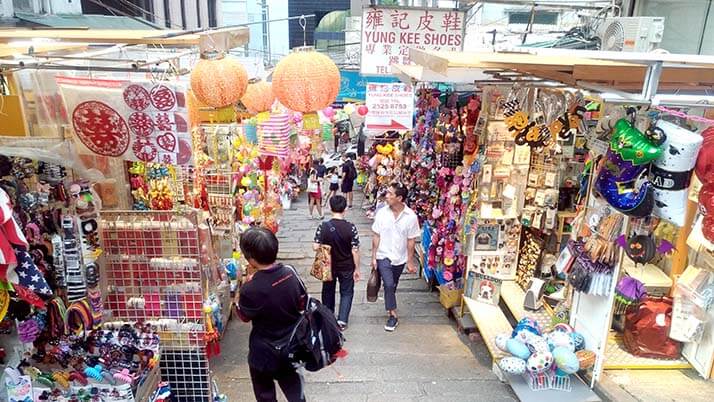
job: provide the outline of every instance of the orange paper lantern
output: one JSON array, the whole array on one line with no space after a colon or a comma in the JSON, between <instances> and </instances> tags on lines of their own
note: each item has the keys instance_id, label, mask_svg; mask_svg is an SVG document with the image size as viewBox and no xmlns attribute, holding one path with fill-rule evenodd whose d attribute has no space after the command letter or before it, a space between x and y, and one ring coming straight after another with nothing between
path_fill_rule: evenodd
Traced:
<instances>
[{"instance_id":1,"label":"orange paper lantern","mask_svg":"<svg viewBox=\"0 0 714 402\"><path fill-rule=\"evenodd\" d=\"M198 100L209 106L217 108L224 107L236 103L245 93L248 82L247 70L236 60L228 57L224 57L219 59L201 59L194 68L190 76L191 88Z\"/></svg>"},{"instance_id":2,"label":"orange paper lantern","mask_svg":"<svg viewBox=\"0 0 714 402\"><path fill-rule=\"evenodd\" d=\"M280 102L290 110L311 114L328 106L335 101L340 87L340 74L336 65L329 57L317 52L311 47L300 47L279 62L275 68L272 79L273 91Z\"/></svg>"},{"instance_id":3,"label":"orange paper lantern","mask_svg":"<svg viewBox=\"0 0 714 402\"><path fill-rule=\"evenodd\" d=\"M261 80L257 80L255 81L251 80L241 100L250 113L255 114L270 110L275 100L275 96L273 92L271 84Z\"/></svg>"}]
</instances>

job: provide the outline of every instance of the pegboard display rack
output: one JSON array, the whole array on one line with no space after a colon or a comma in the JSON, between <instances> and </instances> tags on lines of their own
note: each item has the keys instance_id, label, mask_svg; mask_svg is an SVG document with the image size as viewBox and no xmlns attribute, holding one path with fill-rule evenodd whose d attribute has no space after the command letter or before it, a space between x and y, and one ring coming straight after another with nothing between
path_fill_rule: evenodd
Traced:
<instances>
[{"instance_id":1,"label":"pegboard display rack","mask_svg":"<svg viewBox=\"0 0 714 402\"><path fill-rule=\"evenodd\" d=\"M182 211L108 211L102 214L101 234L104 247L103 259L105 298L105 314L112 320L149 322L158 327L161 343L161 375L163 380L171 383L172 390L178 402L211 401L211 382L207 352L207 346L210 340L210 333L203 307L209 289L215 289L221 278L217 273L218 261L205 251L212 248L202 240L211 238L202 232L202 219L199 211L189 209Z\"/></svg>"}]
</instances>

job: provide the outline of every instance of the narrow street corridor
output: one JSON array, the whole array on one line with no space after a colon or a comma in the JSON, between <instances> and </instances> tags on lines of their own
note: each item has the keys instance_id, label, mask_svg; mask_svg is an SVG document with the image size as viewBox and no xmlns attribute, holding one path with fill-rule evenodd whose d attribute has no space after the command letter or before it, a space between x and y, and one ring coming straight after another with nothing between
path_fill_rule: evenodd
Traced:
<instances>
[{"instance_id":1,"label":"narrow street corridor","mask_svg":"<svg viewBox=\"0 0 714 402\"><path fill-rule=\"evenodd\" d=\"M391 401L477 401L484 402L517 400L508 385L499 382L491 371L491 359L478 336L471 342L467 336L459 334L454 323L439 303L438 292L429 292L427 284L415 274L405 274L399 284L397 294L400 313L400 325L393 334L383 330L386 318L383 298L372 304L366 301L366 278L369 272L369 258L371 254L371 222L358 206L362 201L362 194L358 189L355 193L355 209L349 210L346 218L357 226L360 235L362 263L362 280L356 284L354 301L349 326L345 333L348 357L317 373L306 373L306 395L308 401ZM254 400L247 363L249 325L233 317L222 343L222 354L210 362L221 392L232 402ZM278 236L280 243L279 261L294 265L306 281L311 294L319 299L321 284L307 273L314 255L312 248L313 236L319 221L309 219L306 200L304 194L291 210L285 211Z\"/></svg>"}]
</instances>

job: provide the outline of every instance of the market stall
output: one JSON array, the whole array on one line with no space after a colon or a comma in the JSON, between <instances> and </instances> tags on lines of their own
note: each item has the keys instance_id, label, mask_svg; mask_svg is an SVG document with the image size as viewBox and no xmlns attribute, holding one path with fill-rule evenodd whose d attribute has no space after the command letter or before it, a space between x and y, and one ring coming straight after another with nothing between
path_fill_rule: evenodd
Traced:
<instances>
[{"instance_id":1,"label":"market stall","mask_svg":"<svg viewBox=\"0 0 714 402\"><path fill-rule=\"evenodd\" d=\"M471 202L463 212L461 252L468 256L462 282L465 303L493 356L497 372L523 374L531 390L556 389L567 392L582 383L570 374L581 372L594 385L604 369L637 368L683 368L693 364L705 378L710 377L712 354L708 347L707 295L712 282L700 258L702 243L691 240L689 249L684 242L692 225L695 208L686 202L690 175L702 141L697 132L711 124L692 95L680 95L678 91L701 93L695 99L711 99L702 93L713 84L711 57L667 55L631 55L578 52L566 58L556 53L472 53L413 51L409 55L418 66L392 65L393 72L404 81L416 86L425 77L443 82L466 82L470 72L481 102L476 132L478 149L473 158L463 159L463 169L474 171ZM662 311L663 324L648 321L647 311ZM519 322L514 331L498 303ZM689 333L676 326L668 321L686 323ZM521 398L530 398L520 386L514 386ZM438 211L438 203L430 202L426 210ZM675 294L674 303L658 296ZM688 253L691 266L682 276ZM509 329L509 335L491 336ZM430 138L439 136L432 128Z\"/></svg>"}]
</instances>

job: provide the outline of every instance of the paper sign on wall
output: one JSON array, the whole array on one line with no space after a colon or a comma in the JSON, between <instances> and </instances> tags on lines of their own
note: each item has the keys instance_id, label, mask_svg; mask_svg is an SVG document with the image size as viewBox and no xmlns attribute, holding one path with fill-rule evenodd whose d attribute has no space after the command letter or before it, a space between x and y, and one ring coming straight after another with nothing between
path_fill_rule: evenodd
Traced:
<instances>
[{"instance_id":1,"label":"paper sign on wall","mask_svg":"<svg viewBox=\"0 0 714 402\"><path fill-rule=\"evenodd\" d=\"M381 7L372 7L363 9L362 20L361 51L361 74L367 74L380 75L391 74L390 64L411 64L409 49L459 51L463 49L465 14L460 11L450 10L385 8Z\"/></svg>"},{"instance_id":2,"label":"paper sign on wall","mask_svg":"<svg viewBox=\"0 0 714 402\"><path fill-rule=\"evenodd\" d=\"M413 88L409 85L401 83L371 83L367 83L366 102L369 111L365 118L365 128L369 130L409 130L413 128L414 99Z\"/></svg>"}]
</instances>

